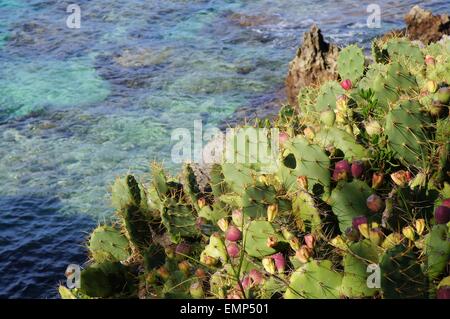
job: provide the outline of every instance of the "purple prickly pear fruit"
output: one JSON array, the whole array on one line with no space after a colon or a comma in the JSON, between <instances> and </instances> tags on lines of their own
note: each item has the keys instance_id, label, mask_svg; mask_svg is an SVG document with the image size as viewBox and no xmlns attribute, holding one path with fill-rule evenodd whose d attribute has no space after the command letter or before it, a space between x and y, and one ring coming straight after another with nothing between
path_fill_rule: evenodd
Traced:
<instances>
[{"instance_id":1,"label":"purple prickly pear fruit","mask_svg":"<svg viewBox=\"0 0 450 319\"><path fill-rule=\"evenodd\" d=\"M366 224L368 223L368 220L366 216L359 216L352 219L352 225L354 229L358 229L359 225Z\"/></svg>"},{"instance_id":2,"label":"purple prickly pear fruit","mask_svg":"<svg viewBox=\"0 0 450 319\"><path fill-rule=\"evenodd\" d=\"M282 253L277 253L273 255L272 256L273 261L274 259L275 266L278 272L279 273L283 273L285 269L286 263L285 257L284 257Z\"/></svg>"},{"instance_id":3,"label":"purple prickly pear fruit","mask_svg":"<svg viewBox=\"0 0 450 319\"><path fill-rule=\"evenodd\" d=\"M238 246L235 242L230 242L227 247L227 251L229 256L233 258L235 258L239 256L240 250Z\"/></svg>"},{"instance_id":4,"label":"purple prickly pear fruit","mask_svg":"<svg viewBox=\"0 0 450 319\"><path fill-rule=\"evenodd\" d=\"M384 174L379 172L377 172L373 174L372 179L372 188L376 189L380 187L382 184L384 180Z\"/></svg>"},{"instance_id":5,"label":"purple prickly pear fruit","mask_svg":"<svg viewBox=\"0 0 450 319\"><path fill-rule=\"evenodd\" d=\"M447 207L450 208L450 198L446 199L442 202L442 205Z\"/></svg>"},{"instance_id":6,"label":"purple prickly pear fruit","mask_svg":"<svg viewBox=\"0 0 450 319\"><path fill-rule=\"evenodd\" d=\"M366 201L367 206L372 213L377 213L384 209L385 208L385 204L381 197L375 194L373 194L369 196Z\"/></svg>"},{"instance_id":7,"label":"purple prickly pear fruit","mask_svg":"<svg viewBox=\"0 0 450 319\"><path fill-rule=\"evenodd\" d=\"M349 90L352 88L352 83L350 79L346 79L342 81L341 84L340 84L343 89L348 91Z\"/></svg>"},{"instance_id":8,"label":"purple prickly pear fruit","mask_svg":"<svg viewBox=\"0 0 450 319\"><path fill-rule=\"evenodd\" d=\"M237 241L241 239L241 232L238 228L234 226L229 226L226 233L226 239L233 242Z\"/></svg>"},{"instance_id":9,"label":"purple prickly pear fruit","mask_svg":"<svg viewBox=\"0 0 450 319\"><path fill-rule=\"evenodd\" d=\"M178 255L189 255L191 248L189 244L183 242L183 243L178 244L175 249L175 253Z\"/></svg>"},{"instance_id":10,"label":"purple prickly pear fruit","mask_svg":"<svg viewBox=\"0 0 450 319\"><path fill-rule=\"evenodd\" d=\"M340 160L342 161L338 161L335 165L335 169L337 170L341 170L346 171L349 175L351 172L351 167L348 161L346 160Z\"/></svg>"},{"instance_id":11,"label":"purple prickly pear fruit","mask_svg":"<svg viewBox=\"0 0 450 319\"><path fill-rule=\"evenodd\" d=\"M252 284L253 285L257 285L261 284L263 280L263 276L261 272L255 269L253 269L249 272L249 276L251 280Z\"/></svg>"},{"instance_id":12,"label":"purple prickly pear fruit","mask_svg":"<svg viewBox=\"0 0 450 319\"><path fill-rule=\"evenodd\" d=\"M450 208L446 206L440 205L442 206L437 207L435 211L435 219L437 224L445 224L449 222L450 220Z\"/></svg>"},{"instance_id":13,"label":"purple prickly pear fruit","mask_svg":"<svg viewBox=\"0 0 450 319\"><path fill-rule=\"evenodd\" d=\"M362 161L353 161L353 162L351 166L351 172L353 177L356 178L360 178L362 175L364 171L364 165Z\"/></svg>"},{"instance_id":14,"label":"purple prickly pear fruit","mask_svg":"<svg viewBox=\"0 0 450 319\"><path fill-rule=\"evenodd\" d=\"M348 240L353 241L358 241L360 237L359 231L353 227L348 227L345 232L345 234Z\"/></svg>"},{"instance_id":15,"label":"purple prickly pear fruit","mask_svg":"<svg viewBox=\"0 0 450 319\"><path fill-rule=\"evenodd\" d=\"M311 249L313 249L315 245L315 239L314 235L310 234L308 234L304 236L304 240L307 247Z\"/></svg>"},{"instance_id":16,"label":"purple prickly pear fruit","mask_svg":"<svg viewBox=\"0 0 450 319\"><path fill-rule=\"evenodd\" d=\"M336 181L346 180L348 175L347 176L347 172L343 170L339 170L335 169L333 172L332 178L335 182Z\"/></svg>"},{"instance_id":17,"label":"purple prickly pear fruit","mask_svg":"<svg viewBox=\"0 0 450 319\"><path fill-rule=\"evenodd\" d=\"M442 287L438 288L436 298L439 299L450 299L450 286L444 286Z\"/></svg>"},{"instance_id":18,"label":"purple prickly pear fruit","mask_svg":"<svg viewBox=\"0 0 450 319\"><path fill-rule=\"evenodd\" d=\"M279 143L280 145L284 145L289 139L290 138L289 134L288 134L285 132L280 132L279 135Z\"/></svg>"}]
</instances>

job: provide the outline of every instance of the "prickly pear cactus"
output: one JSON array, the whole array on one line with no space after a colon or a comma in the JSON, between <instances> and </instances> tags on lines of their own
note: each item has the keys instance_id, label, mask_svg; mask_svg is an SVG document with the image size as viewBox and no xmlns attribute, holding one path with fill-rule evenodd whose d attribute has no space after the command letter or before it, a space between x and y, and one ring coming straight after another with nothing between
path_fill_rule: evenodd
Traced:
<instances>
[{"instance_id":1,"label":"prickly pear cactus","mask_svg":"<svg viewBox=\"0 0 450 319\"><path fill-rule=\"evenodd\" d=\"M100 263L104 261L122 261L127 259L130 255L130 249L129 244L127 238L114 228L109 226L98 226L92 233L89 242L88 247L91 254L96 263L97 262Z\"/></svg>"},{"instance_id":2,"label":"prickly pear cactus","mask_svg":"<svg viewBox=\"0 0 450 319\"><path fill-rule=\"evenodd\" d=\"M351 45L339 51L339 55L337 60L338 72L342 80L343 79L350 79L354 84L363 76L365 59L362 51L357 45Z\"/></svg>"},{"instance_id":3,"label":"prickly pear cactus","mask_svg":"<svg viewBox=\"0 0 450 319\"><path fill-rule=\"evenodd\" d=\"M269 222L265 221L255 220L246 225L244 229L244 245L246 253L250 256L260 258L266 256L271 255L277 252L277 248L279 249L280 245L284 243L285 241L282 235L274 229L273 225ZM271 238L277 243L272 247L268 247L268 239Z\"/></svg>"}]
</instances>

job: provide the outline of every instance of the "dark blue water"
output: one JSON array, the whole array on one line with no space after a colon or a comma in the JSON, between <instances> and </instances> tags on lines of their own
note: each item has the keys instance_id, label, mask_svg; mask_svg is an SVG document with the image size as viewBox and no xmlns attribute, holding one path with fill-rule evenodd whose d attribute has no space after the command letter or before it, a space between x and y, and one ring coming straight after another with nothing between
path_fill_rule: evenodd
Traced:
<instances>
[{"instance_id":1,"label":"dark blue water","mask_svg":"<svg viewBox=\"0 0 450 319\"><path fill-rule=\"evenodd\" d=\"M108 189L115 177L128 171L139 174L147 172L150 160L161 160L175 173L178 166L170 161L171 133L174 128L193 128L193 120L202 120L205 125L220 125L238 109L270 96L282 87L288 64L294 55L303 33L315 22L319 25L328 39L341 45L354 42L367 46L371 38L388 30L403 25L403 16L416 1L381 1L382 24L380 29L369 29L366 25L368 1L306 1L284 0L237 1L171 0L167 1L135 0L106 1L0 0L0 297L54 298L58 281L64 280L64 270L69 263L82 263L86 261L85 240L92 227L112 216L109 200ZM66 6L76 2L81 8L81 29L69 29L66 25ZM423 6L436 12L450 12L449 1L427 1Z\"/></svg>"}]
</instances>

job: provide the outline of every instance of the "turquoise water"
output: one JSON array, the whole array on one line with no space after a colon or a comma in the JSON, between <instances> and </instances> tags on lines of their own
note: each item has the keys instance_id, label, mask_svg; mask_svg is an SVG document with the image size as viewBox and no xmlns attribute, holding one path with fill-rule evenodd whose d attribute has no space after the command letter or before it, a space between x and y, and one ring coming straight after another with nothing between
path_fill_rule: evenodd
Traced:
<instances>
[{"instance_id":1,"label":"turquoise water","mask_svg":"<svg viewBox=\"0 0 450 319\"><path fill-rule=\"evenodd\" d=\"M109 203L108 187L116 176L129 171L139 174L147 171L150 160L162 161L175 173L179 167L170 161L170 135L173 129L182 127L193 129L193 120L202 120L205 125L223 125L237 109L274 94L282 87L288 64L294 55L303 33L315 22L319 25L328 39L341 45L356 42L366 47L372 37L393 28L402 26L402 17L416 1L378 1L382 11L382 29L366 28L366 5L372 1L296 1L292 0L218 1L186 0L156 1L122 0L113 2L104 0L80 1L0 0L0 181L0 297L55 297L57 283L63 280L65 267L70 263L83 263L86 259L83 243L90 228L113 215ZM81 8L81 29L66 28L66 5L76 2ZM427 1L425 7L437 12L449 12L449 1ZM239 23L238 13L255 17L248 23Z\"/></svg>"}]
</instances>

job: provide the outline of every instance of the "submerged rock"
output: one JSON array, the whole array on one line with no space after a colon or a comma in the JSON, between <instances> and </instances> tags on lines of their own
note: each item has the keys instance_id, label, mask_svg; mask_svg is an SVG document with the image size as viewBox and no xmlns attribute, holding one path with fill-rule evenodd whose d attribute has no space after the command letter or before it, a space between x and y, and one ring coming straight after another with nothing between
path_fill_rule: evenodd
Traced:
<instances>
[{"instance_id":1,"label":"submerged rock","mask_svg":"<svg viewBox=\"0 0 450 319\"><path fill-rule=\"evenodd\" d=\"M235 12L228 15L227 14L227 18L232 22L230 23L236 24L242 27L251 27L263 25L271 24L275 23L279 21L279 18L274 16L256 15L248 15L240 13Z\"/></svg>"},{"instance_id":2,"label":"submerged rock","mask_svg":"<svg viewBox=\"0 0 450 319\"><path fill-rule=\"evenodd\" d=\"M139 48L134 50L126 49L118 56L114 58L115 62L120 65L127 68L132 67L142 67L164 63L168 59L171 54L171 50L167 49L160 51L153 50L148 48Z\"/></svg>"},{"instance_id":3,"label":"submerged rock","mask_svg":"<svg viewBox=\"0 0 450 319\"><path fill-rule=\"evenodd\" d=\"M328 80L334 80L338 78L337 67L337 60L339 49L336 45L325 42L319 28L314 24L309 32L304 33L304 40L302 46L299 48L295 57L290 63L288 75L286 79L286 91L289 103L294 106L297 102L297 97L300 89L306 86L323 83Z\"/></svg>"}]
</instances>

